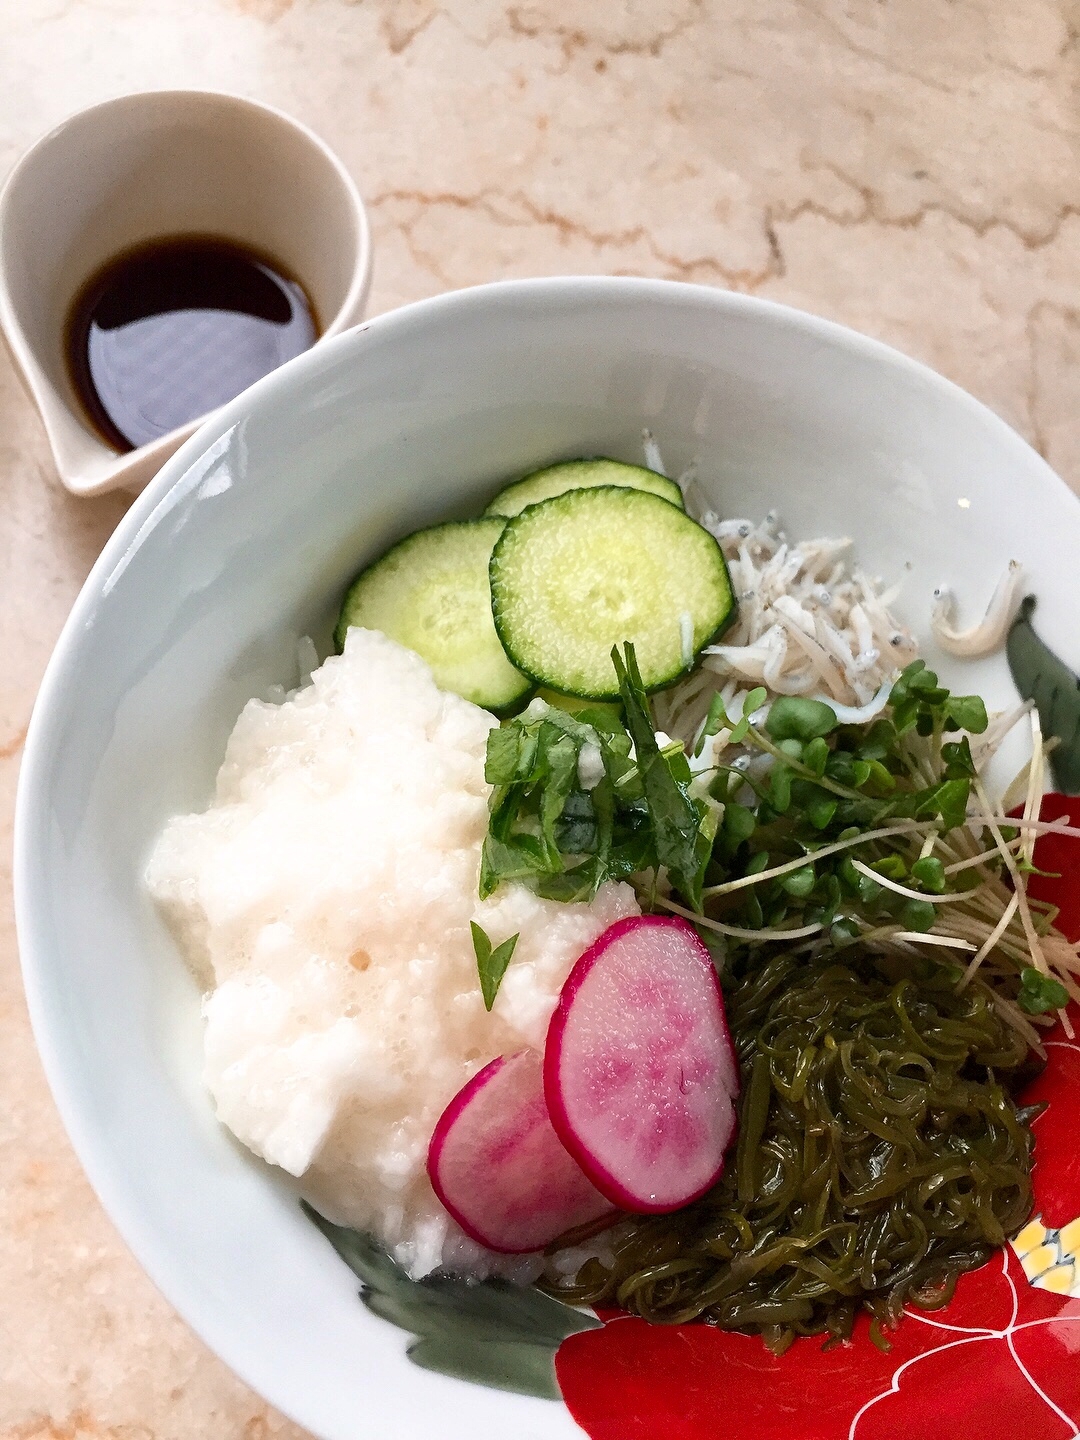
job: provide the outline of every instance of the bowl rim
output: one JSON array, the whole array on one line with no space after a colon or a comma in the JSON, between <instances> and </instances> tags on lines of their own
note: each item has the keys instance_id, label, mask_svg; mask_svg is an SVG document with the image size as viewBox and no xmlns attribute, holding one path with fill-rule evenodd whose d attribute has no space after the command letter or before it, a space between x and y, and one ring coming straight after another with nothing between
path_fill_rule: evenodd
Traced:
<instances>
[{"instance_id":1,"label":"bowl rim","mask_svg":"<svg viewBox=\"0 0 1080 1440\"><path fill-rule=\"evenodd\" d=\"M54 1029L54 1003L49 984L51 964L47 943L38 940L38 899L33 867L40 810L35 798L44 790L54 737L56 703L73 667L87 623L102 594L109 591L142 538L183 495L173 493L200 456L253 412L282 403L310 374L330 370L361 349L367 331L388 338L458 313L520 299L628 303L638 300L711 308L716 315L757 315L767 322L795 328L876 365L882 365L922 383L987 427L991 438L1075 502L1077 497L1039 454L1007 422L957 384L891 346L838 323L776 301L684 282L640 277L560 276L494 282L425 298L367 320L275 370L209 417L169 460L133 504L103 548L81 588L45 669L28 727L16 793L13 853L13 886L17 944L31 1026L45 1075L70 1143L100 1203L122 1239L161 1294L199 1338L251 1389L301 1426L311 1425L296 1409L296 1398L253 1346L193 1299L184 1269L154 1226L145 1222L123 1167L115 1162L99 1130L84 1118L77 1078Z\"/></svg>"}]
</instances>

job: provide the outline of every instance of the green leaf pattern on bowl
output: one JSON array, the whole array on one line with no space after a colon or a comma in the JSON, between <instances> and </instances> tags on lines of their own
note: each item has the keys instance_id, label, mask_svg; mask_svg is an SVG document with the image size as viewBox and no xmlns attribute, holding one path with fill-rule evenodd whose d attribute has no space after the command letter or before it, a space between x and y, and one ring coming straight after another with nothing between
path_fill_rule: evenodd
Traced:
<instances>
[{"instance_id":1,"label":"green leaf pattern on bowl","mask_svg":"<svg viewBox=\"0 0 1080 1440\"><path fill-rule=\"evenodd\" d=\"M554 1356L561 1342L578 1331L599 1328L601 1323L593 1314L564 1305L530 1286L521 1286L496 1277L482 1282L436 1273L414 1281L369 1234L332 1224L305 1202L301 1202L304 1211L362 1283L360 1298L373 1313L415 1336L406 1353L412 1362L423 1368L490 1387L548 1399L561 1400L554 1367Z\"/></svg>"},{"instance_id":2,"label":"green leaf pattern on bowl","mask_svg":"<svg viewBox=\"0 0 1080 1440\"><path fill-rule=\"evenodd\" d=\"M1030 620L1036 606L1035 597L1029 595L1023 601L1008 634L1006 649L1011 674L1021 697L1034 702L1045 738L1056 737L1059 743L1050 753L1049 764L1056 788L1067 795L1080 794L1080 679L1039 637Z\"/></svg>"}]
</instances>

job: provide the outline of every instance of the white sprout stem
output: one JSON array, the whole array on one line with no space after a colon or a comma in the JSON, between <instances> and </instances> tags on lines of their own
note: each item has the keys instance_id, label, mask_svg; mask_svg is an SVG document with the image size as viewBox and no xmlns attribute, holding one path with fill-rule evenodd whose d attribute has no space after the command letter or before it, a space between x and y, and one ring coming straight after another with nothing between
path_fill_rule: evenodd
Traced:
<instances>
[{"instance_id":1,"label":"white sprout stem","mask_svg":"<svg viewBox=\"0 0 1080 1440\"><path fill-rule=\"evenodd\" d=\"M1023 717L1033 708L1034 703L1030 698L1021 702L1010 711L997 713L984 736L976 738L978 743L985 741L987 735L993 736L991 742L996 748Z\"/></svg>"},{"instance_id":2,"label":"white sprout stem","mask_svg":"<svg viewBox=\"0 0 1080 1440\"><path fill-rule=\"evenodd\" d=\"M992 835L1012 878L1018 901L1020 916L1033 963L1042 974L1049 974L1049 968L1042 951L1026 900L1026 888L1023 876L1011 851L1007 847L997 822L991 818L991 808L981 781L975 777L972 786L985 813L981 817L989 826Z\"/></svg>"},{"instance_id":3,"label":"white sprout stem","mask_svg":"<svg viewBox=\"0 0 1080 1440\"><path fill-rule=\"evenodd\" d=\"M934 905L969 901L973 892L968 891L959 893L937 895L920 892L900 884L874 870L859 860L853 860L852 864L859 872L888 889L910 900L925 901Z\"/></svg>"},{"instance_id":4,"label":"white sprout stem","mask_svg":"<svg viewBox=\"0 0 1080 1440\"><path fill-rule=\"evenodd\" d=\"M1028 792L1031 770L1034 763L1034 755L1020 770L999 797L998 803L1001 811L1007 815L1018 804L1022 803ZM990 760L994 757L992 752L987 754L985 761L976 763L976 768L980 774L984 773Z\"/></svg>"},{"instance_id":5,"label":"white sprout stem","mask_svg":"<svg viewBox=\"0 0 1080 1440\"><path fill-rule=\"evenodd\" d=\"M917 834L934 826L935 822L911 822L867 832L843 841L838 841L783 864L752 875L745 875L737 879L706 888L703 892L704 896L713 897L733 892L803 868L821 858L865 843L898 835Z\"/></svg>"},{"instance_id":6,"label":"white sprout stem","mask_svg":"<svg viewBox=\"0 0 1080 1440\"><path fill-rule=\"evenodd\" d=\"M957 988L962 989L968 984L983 961L1000 940L1018 908L1018 896L1014 893L1008 905L1002 914L997 924L972 958Z\"/></svg>"},{"instance_id":7,"label":"white sprout stem","mask_svg":"<svg viewBox=\"0 0 1080 1440\"><path fill-rule=\"evenodd\" d=\"M825 927L819 922L802 927L787 929L753 929L731 926L696 913L681 906L665 897L657 896L655 901L665 908L715 932L735 938L754 941L773 940L792 940L818 933Z\"/></svg>"},{"instance_id":8,"label":"white sprout stem","mask_svg":"<svg viewBox=\"0 0 1080 1440\"><path fill-rule=\"evenodd\" d=\"M1080 1001L1080 991L1074 978L1070 973L1059 973L1057 977L1065 987L1071 999L1075 1001ZM1059 1009L1058 1014L1062 1013Z\"/></svg>"},{"instance_id":9,"label":"white sprout stem","mask_svg":"<svg viewBox=\"0 0 1080 1440\"><path fill-rule=\"evenodd\" d=\"M968 951L974 951L976 947L972 942L955 937L934 934L933 932L917 932L899 931L892 937L897 940L918 944L927 944Z\"/></svg>"},{"instance_id":10,"label":"white sprout stem","mask_svg":"<svg viewBox=\"0 0 1080 1440\"><path fill-rule=\"evenodd\" d=\"M1014 892L1008 890L1005 896L986 899L977 912L957 911L940 912L933 928L934 932L958 935L975 941L978 947L999 923L1002 911L1008 907L1014 897ZM1000 950L1026 962L1027 951L1025 938L1019 926L1010 922L1004 930L998 943Z\"/></svg>"},{"instance_id":11,"label":"white sprout stem","mask_svg":"<svg viewBox=\"0 0 1080 1440\"><path fill-rule=\"evenodd\" d=\"M1037 709L1031 709L1030 718L1032 738L1032 756L1023 815L1025 823L1037 819L1042 797L1045 765L1040 718ZM1021 850L1024 859L1029 865L1033 863L1033 855L1037 836L1029 830L1024 835Z\"/></svg>"},{"instance_id":12,"label":"white sprout stem","mask_svg":"<svg viewBox=\"0 0 1080 1440\"><path fill-rule=\"evenodd\" d=\"M1010 712L997 715L991 722L982 736L974 737L970 748L977 771L982 774L1016 724L1033 708L1032 701L1025 701ZM1003 810L1008 811L1024 796L1027 787L1030 765L1024 765L1002 794L1000 805Z\"/></svg>"},{"instance_id":13,"label":"white sprout stem","mask_svg":"<svg viewBox=\"0 0 1080 1440\"><path fill-rule=\"evenodd\" d=\"M893 923L861 931L859 938L864 942L878 941L895 938L896 936L904 933L901 926Z\"/></svg>"},{"instance_id":14,"label":"white sprout stem","mask_svg":"<svg viewBox=\"0 0 1080 1440\"><path fill-rule=\"evenodd\" d=\"M973 857L944 866L944 874L951 875L978 866L982 866L992 859L1000 858L1000 853L996 847L992 849L983 851ZM1006 843L1008 848L1013 849L1020 845L1021 841L1019 837Z\"/></svg>"},{"instance_id":15,"label":"white sprout stem","mask_svg":"<svg viewBox=\"0 0 1080 1440\"><path fill-rule=\"evenodd\" d=\"M1044 936L1046 944L1050 946L1057 956L1056 963L1065 964L1080 970L1080 942L1070 942L1058 932ZM1064 959L1067 954L1068 959Z\"/></svg>"},{"instance_id":16,"label":"white sprout stem","mask_svg":"<svg viewBox=\"0 0 1080 1440\"><path fill-rule=\"evenodd\" d=\"M992 827L996 825L1032 832L1036 834L1057 834L1080 839L1080 828L1071 825L1062 820L1047 821L1025 820L1007 815L987 813L973 818ZM996 849L1001 850L1000 844Z\"/></svg>"},{"instance_id":17,"label":"white sprout stem","mask_svg":"<svg viewBox=\"0 0 1080 1440\"><path fill-rule=\"evenodd\" d=\"M979 949L993 928L984 921L962 917L958 920L950 919L948 923L934 927L933 931L928 933L943 934L972 941L975 949ZM1016 961L1022 966L1026 964L1029 957L1022 933L1017 936L1010 923L1010 927L997 942L997 950Z\"/></svg>"}]
</instances>

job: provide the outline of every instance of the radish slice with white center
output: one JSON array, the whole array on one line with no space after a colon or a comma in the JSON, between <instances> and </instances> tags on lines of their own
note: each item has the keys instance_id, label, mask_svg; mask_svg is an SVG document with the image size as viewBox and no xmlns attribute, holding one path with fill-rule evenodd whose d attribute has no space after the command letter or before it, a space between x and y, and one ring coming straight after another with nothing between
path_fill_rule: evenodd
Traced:
<instances>
[{"instance_id":1,"label":"radish slice with white center","mask_svg":"<svg viewBox=\"0 0 1080 1440\"><path fill-rule=\"evenodd\" d=\"M460 1090L440 1117L430 1142L427 1167L432 1186L444 1206L469 1236L490 1249L505 1253L524 1253L542 1248L565 1231L610 1212L612 1208L565 1149L551 1125L544 1093L542 1056L529 1049L491 1062Z\"/></svg>"},{"instance_id":2,"label":"radish slice with white center","mask_svg":"<svg viewBox=\"0 0 1080 1440\"><path fill-rule=\"evenodd\" d=\"M681 918L651 915L624 919L609 927L576 963L565 985L549 1029L545 1058L545 1088L551 1120L559 1137L600 1192L621 1209L645 1214L680 1208L708 1190L722 1173L725 1152L735 1132L738 1071L717 974L708 951L692 927Z\"/></svg>"}]
</instances>

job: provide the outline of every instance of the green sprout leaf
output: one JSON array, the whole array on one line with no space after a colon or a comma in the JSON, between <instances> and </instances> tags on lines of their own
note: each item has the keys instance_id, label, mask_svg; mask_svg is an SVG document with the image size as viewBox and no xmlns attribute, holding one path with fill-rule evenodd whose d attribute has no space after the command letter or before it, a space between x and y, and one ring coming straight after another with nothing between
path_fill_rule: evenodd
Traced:
<instances>
[{"instance_id":1,"label":"green sprout leaf","mask_svg":"<svg viewBox=\"0 0 1080 1440\"><path fill-rule=\"evenodd\" d=\"M750 725L750 721L748 716L744 715L736 724L733 728L731 732L730 740L732 744L739 744L744 740L748 732Z\"/></svg>"},{"instance_id":2,"label":"green sprout leaf","mask_svg":"<svg viewBox=\"0 0 1080 1440\"><path fill-rule=\"evenodd\" d=\"M787 765L777 763L771 771L770 780L769 803L779 816L785 813L790 809L793 773Z\"/></svg>"},{"instance_id":3,"label":"green sprout leaf","mask_svg":"<svg viewBox=\"0 0 1080 1440\"><path fill-rule=\"evenodd\" d=\"M895 726L887 717L881 717L875 721L861 737L857 749L860 758L883 761L895 750L898 738Z\"/></svg>"},{"instance_id":4,"label":"green sprout leaf","mask_svg":"<svg viewBox=\"0 0 1080 1440\"><path fill-rule=\"evenodd\" d=\"M988 727L988 717L984 701L978 696L960 696L950 695L945 705L945 728L951 730L964 730L974 734L982 734Z\"/></svg>"},{"instance_id":5,"label":"green sprout leaf","mask_svg":"<svg viewBox=\"0 0 1080 1440\"><path fill-rule=\"evenodd\" d=\"M937 674L927 668L924 662L915 661L910 665L904 673L908 678L909 688L912 692L925 694L936 691L939 687Z\"/></svg>"},{"instance_id":6,"label":"green sprout leaf","mask_svg":"<svg viewBox=\"0 0 1080 1440\"><path fill-rule=\"evenodd\" d=\"M839 916L830 927L830 939L835 948L841 948L852 943L859 938L861 931L858 921L851 917Z\"/></svg>"},{"instance_id":7,"label":"green sprout leaf","mask_svg":"<svg viewBox=\"0 0 1080 1440\"><path fill-rule=\"evenodd\" d=\"M866 779L856 783L859 789L870 785L874 794L883 795L892 792L896 787L895 777L887 770L885 766L875 759L857 761L857 765L867 765L869 769Z\"/></svg>"},{"instance_id":8,"label":"green sprout leaf","mask_svg":"<svg viewBox=\"0 0 1080 1440\"><path fill-rule=\"evenodd\" d=\"M812 863L781 877L780 884L787 893L798 899L806 899L813 890L816 883L816 875Z\"/></svg>"},{"instance_id":9,"label":"green sprout leaf","mask_svg":"<svg viewBox=\"0 0 1080 1440\"><path fill-rule=\"evenodd\" d=\"M757 824L753 810L734 802L728 802L725 807L723 822L723 831L738 843L747 840L754 832Z\"/></svg>"},{"instance_id":10,"label":"green sprout leaf","mask_svg":"<svg viewBox=\"0 0 1080 1440\"><path fill-rule=\"evenodd\" d=\"M919 933L927 933L932 927L936 918L935 906L927 901L915 900L908 900L901 909L899 919L906 930Z\"/></svg>"},{"instance_id":11,"label":"green sprout leaf","mask_svg":"<svg viewBox=\"0 0 1080 1440\"><path fill-rule=\"evenodd\" d=\"M906 803L899 813L908 814L921 819L939 817L946 831L962 826L965 822L971 782L965 778L945 781L906 797Z\"/></svg>"},{"instance_id":12,"label":"green sprout leaf","mask_svg":"<svg viewBox=\"0 0 1080 1440\"><path fill-rule=\"evenodd\" d=\"M515 934L493 949L489 938L483 928L475 922L470 922L474 951L476 956L479 979L486 1010L491 1011L503 978L512 957L519 935Z\"/></svg>"},{"instance_id":13,"label":"green sprout leaf","mask_svg":"<svg viewBox=\"0 0 1080 1440\"><path fill-rule=\"evenodd\" d=\"M767 700L767 690L763 687L755 687L746 696L743 707L743 716L748 718L758 711Z\"/></svg>"},{"instance_id":14,"label":"green sprout leaf","mask_svg":"<svg viewBox=\"0 0 1080 1440\"><path fill-rule=\"evenodd\" d=\"M1052 977L1041 973L1034 967L1028 966L1022 970L1020 991L1017 998L1021 1008L1030 1014L1036 1015L1067 1006L1069 995L1062 982Z\"/></svg>"},{"instance_id":15,"label":"green sprout leaf","mask_svg":"<svg viewBox=\"0 0 1080 1440\"><path fill-rule=\"evenodd\" d=\"M888 879L899 881L904 880L908 872L903 858L897 854L891 854L872 862L870 867Z\"/></svg>"},{"instance_id":16,"label":"green sprout leaf","mask_svg":"<svg viewBox=\"0 0 1080 1440\"><path fill-rule=\"evenodd\" d=\"M945 765L946 779L958 779L975 776L976 771L968 740L965 735L960 742L945 742L941 748L942 759Z\"/></svg>"},{"instance_id":17,"label":"green sprout leaf","mask_svg":"<svg viewBox=\"0 0 1080 1440\"><path fill-rule=\"evenodd\" d=\"M967 806L970 794L970 779L947 780L940 787L935 809L947 830L963 826L966 820Z\"/></svg>"},{"instance_id":18,"label":"green sprout leaf","mask_svg":"<svg viewBox=\"0 0 1080 1440\"><path fill-rule=\"evenodd\" d=\"M837 798L824 791L819 790L807 800L805 807L807 816L812 826L818 830L824 830L831 824L837 811L839 802Z\"/></svg>"},{"instance_id":19,"label":"green sprout leaf","mask_svg":"<svg viewBox=\"0 0 1080 1440\"><path fill-rule=\"evenodd\" d=\"M858 877L857 886L858 895L863 905L869 908L874 906L884 892L884 887L868 875L857 871L856 873Z\"/></svg>"},{"instance_id":20,"label":"green sprout leaf","mask_svg":"<svg viewBox=\"0 0 1080 1440\"><path fill-rule=\"evenodd\" d=\"M717 733L729 723L726 714L722 695L718 692L712 696L706 718L693 753L695 757L700 756L704 749L706 740Z\"/></svg>"},{"instance_id":21,"label":"green sprout leaf","mask_svg":"<svg viewBox=\"0 0 1080 1440\"><path fill-rule=\"evenodd\" d=\"M802 761L819 779L824 775L826 763L829 757L829 748L824 738L818 736L807 743L803 750Z\"/></svg>"},{"instance_id":22,"label":"green sprout leaf","mask_svg":"<svg viewBox=\"0 0 1080 1440\"><path fill-rule=\"evenodd\" d=\"M946 886L946 881L943 863L935 857L928 856L917 861L912 865L910 874L912 878L922 884L927 891L936 894L944 893Z\"/></svg>"},{"instance_id":23,"label":"green sprout leaf","mask_svg":"<svg viewBox=\"0 0 1080 1440\"><path fill-rule=\"evenodd\" d=\"M807 742L829 735L838 725L835 711L823 702L796 696L780 696L772 705L765 722L765 731L777 743L791 738Z\"/></svg>"}]
</instances>

